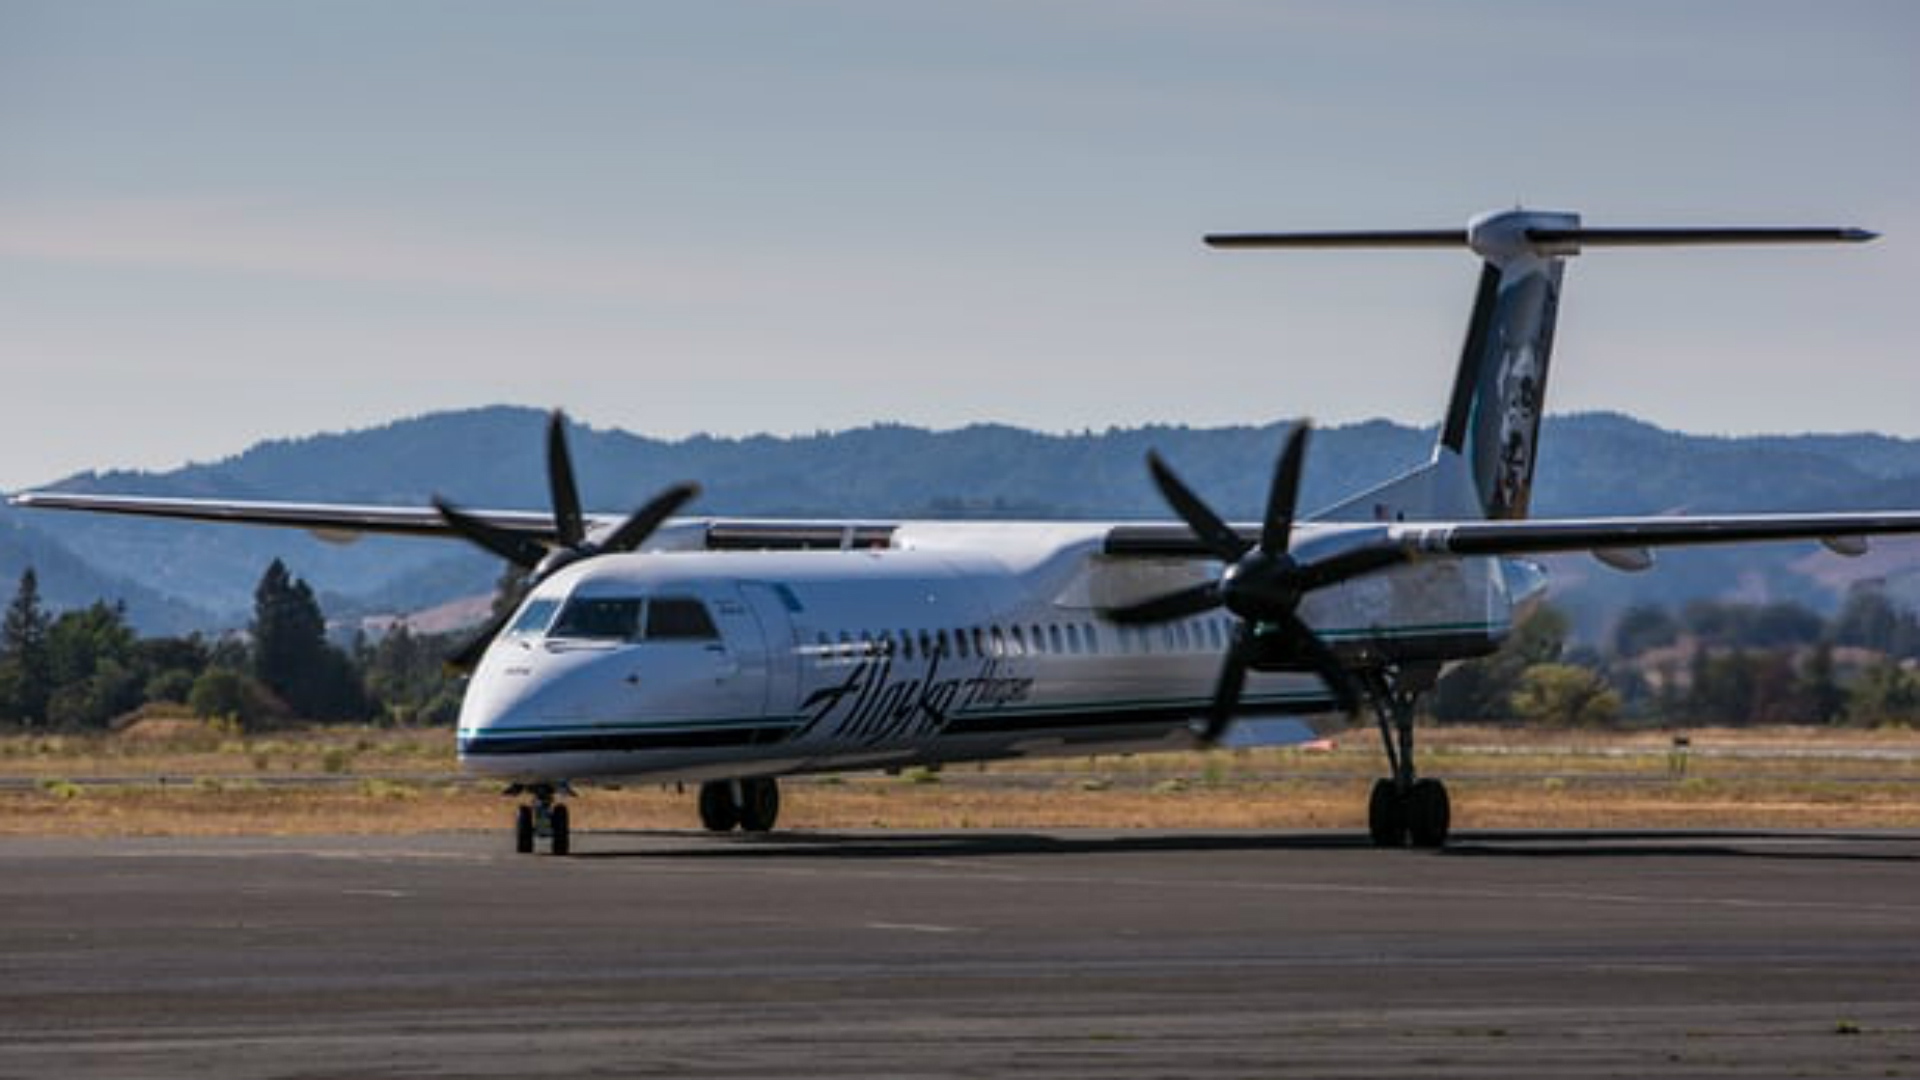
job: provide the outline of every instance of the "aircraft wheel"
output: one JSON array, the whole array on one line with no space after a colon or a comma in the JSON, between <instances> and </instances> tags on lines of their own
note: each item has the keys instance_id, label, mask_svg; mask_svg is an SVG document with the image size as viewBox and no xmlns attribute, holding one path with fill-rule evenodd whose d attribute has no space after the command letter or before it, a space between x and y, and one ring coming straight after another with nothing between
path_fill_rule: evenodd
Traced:
<instances>
[{"instance_id":1,"label":"aircraft wheel","mask_svg":"<svg viewBox=\"0 0 1920 1080\"><path fill-rule=\"evenodd\" d=\"M531 806L523 805L518 807L515 816L515 851L520 854L530 854L534 851L535 832L533 810Z\"/></svg>"},{"instance_id":2,"label":"aircraft wheel","mask_svg":"<svg viewBox=\"0 0 1920 1080\"><path fill-rule=\"evenodd\" d=\"M765 833L773 828L778 816L780 800L777 782L774 778L756 778L740 781L741 800L742 804L739 809L739 822L742 829L748 832Z\"/></svg>"},{"instance_id":3,"label":"aircraft wheel","mask_svg":"<svg viewBox=\"0 0 1920 1080\"><path fill-rule=\"evenodd\" d=\"M1406 843L1408 832L1408 800L1402 799L1393 779L1377 779L1372 789L1369 802L1369 831L1373 844L1378 847L1400 847Z\"/></svg>"},{"instance_id":4,"label":"aircraft wheel","mask_svg":"<svg viewBox=\"0 0 1920 1080\"><path fill-rule=\"evenodd\" d=\"M1424 848L1439 848L1445 845L1450 828L1450 800L1444 784L1437 779L1420 779L1412 785L1406 801L1406 820L1409 837L1413 846Z\"/></svg>"},{"instance_id":5,"label":"aircraft wheel","mask_svg":"<svg viewBox=\"0 0 1920 1080\"><path fill-rule=\"evenodd\" d=\"M712 832L728 832L740 823L740 809L734 801L731 781L708 781L701 785L698 797L699 814L703 827Z\"/></svg>"},{"instance_id":6,"label":"aircraft wheel","mask_svg":"<svg viewBox=\"0 0 1920 1080\"><path fill-rule=\"evenodd\" d=\"M550 851L553 856L567 856L570 852L570 827L568 807L564 804L555 804L549 812Z\"/></svg>"}]
</instances>

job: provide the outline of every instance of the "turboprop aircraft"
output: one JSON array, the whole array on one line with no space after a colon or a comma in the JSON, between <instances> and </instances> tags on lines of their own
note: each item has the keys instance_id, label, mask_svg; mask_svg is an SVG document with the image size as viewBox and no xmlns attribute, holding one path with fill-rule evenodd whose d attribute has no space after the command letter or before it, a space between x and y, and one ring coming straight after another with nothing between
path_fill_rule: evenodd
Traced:
<instances>
[{"instance_id":1,"label":"turboprop aircraft","mask_svg":"<svg viewBox=\"0 0 1920 1080\"><path fill-rule=\"evenodd\" d=\"M1527 514L1565 258L1601 247L1867 241L1872 233L1836 228L1585 228L1577 214L1516 209L1477 216L1462 230L1208 236L1214 248L1466 248L1484 261L1455 380L1430 460L1401 476L1307 517L1296 512L1309 426L1296 423L1281 446L1261 522L1227 523L1156 454L1147 472L1179 520L1159 523L742 520L675 516L697 489L675 485L623 519L583 513L558 412L546 430L551 513L400 507L176 499L32 492L13 499L20 506L298 527L338 540L369 533L462 537L526 570L529 593L517 609L485 628L450 661L471 673L456 731L459 762L517 795L516 849L570 850L568 804L576 782L697 781L699 816L706 829L767 831L777 822L780 776L1047 755L1138 751L1216 744L1239 718L1372 710L1382 736L1388 770L1369 796L1369 834L1379 846L1442 846L1452 820L1446 786L1416 772L1413 707L1447 664L1493 652L1545 580L1525 555L1583 550L1624 571L1649 566L1656 546L1816 539L1843 556L1862 554L1871 535L1920 533L1920 512L1530 520Z\"/></svg>"}]
</instances>

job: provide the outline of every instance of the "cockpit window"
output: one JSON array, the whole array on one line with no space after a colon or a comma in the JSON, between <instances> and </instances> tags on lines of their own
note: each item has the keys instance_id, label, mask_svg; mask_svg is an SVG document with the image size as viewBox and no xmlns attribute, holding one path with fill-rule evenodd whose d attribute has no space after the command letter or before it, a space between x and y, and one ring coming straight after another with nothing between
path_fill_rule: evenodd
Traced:
<instances>
[{"instance_id":1,"label":"cockpit window","mask_svg":"<svg viewBox=\"0 0 1920 1080\"><path fill-rule=\"evenodd\" d=\"M549 631L549 636L559 638L618 640L629 640L637 638L642 601L638 599L577 597L569 600Z\"/></svg>"},{"instance_id":2,"label":"cockpit window","mask_svg":"<svg viewBox=\"0 0 1920 1080\"><path fill-rule=\"evenodd\" d=\"M508 635L538 635L545 630L559 606L558 601L550 599L537 599L527 602L507 630Z\"/></svg>"},{"instance_id":3,"label":"cockpit window","mask_svg":"<svg viewBox=\"0 0 1920 1080\"><path fill-rule=\"evenodd\" d=\"M719 637L716 627L703 604L693 598L653 598L647 603L646 634L647 639L711 640Z\"/></svg>"}]
</instances>

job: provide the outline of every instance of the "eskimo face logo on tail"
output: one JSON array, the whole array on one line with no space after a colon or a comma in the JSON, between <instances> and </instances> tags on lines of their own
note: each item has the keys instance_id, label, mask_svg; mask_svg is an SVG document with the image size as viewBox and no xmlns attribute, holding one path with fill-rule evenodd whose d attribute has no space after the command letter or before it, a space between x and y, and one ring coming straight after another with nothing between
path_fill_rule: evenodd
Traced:
<instances>
[{"instance_id":1,"label":"eskimo face logo on tail","mask_svg":"<svg viewBox=\"0 0 1920 1080\"><path fill-rule=\"evenodd\" d=\"M1557 304L1557 287L1548 273L1530 273L1509 287L1504 293L1482 376L1479 413L1476 426L1474 471L1487 517L1494 519L1520 518L1527 515Z\"/></svg>"},{"instance_id":2,"label":"eskimo face logo on tail","mask_svg":"<svg viewBox=\"0 0 1920 1080\"><path fill-rule=\"evenodd\" d=\"M813 691L800 706L806 722L796 736L802 738L818 732L828 737L870 746L934 736L945 730L953 714L970 709L995 708L1027 699L1034 679L1012 674L1001 660L987 660L970 676L941 677L942 655L935 653L917 674L910 668L896 677L891 654L864 660L848 669L845 679Z\"/></svg>"}]
</instances>

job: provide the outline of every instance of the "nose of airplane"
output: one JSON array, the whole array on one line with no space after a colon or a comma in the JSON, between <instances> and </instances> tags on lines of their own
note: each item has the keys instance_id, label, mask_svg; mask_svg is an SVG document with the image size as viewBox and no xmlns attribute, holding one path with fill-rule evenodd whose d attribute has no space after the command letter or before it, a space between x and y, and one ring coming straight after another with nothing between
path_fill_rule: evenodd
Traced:
<instances>
[{"instance_id":1,"label":"nose of airplane","mask_svg":"<svg viewBox=\"0 0 1920 1080\"><path fill-rule=\"evenodd\" d=\"M473 672L462 700L457 726L457 748L463 767L486 775L503 770L501 752L527 737L537 736L540 720L537 699L550 679L544 676L538 650L524 649L516 642L496 643Z\"/></svg>"}]
</instances>

